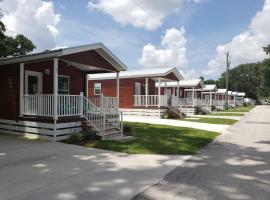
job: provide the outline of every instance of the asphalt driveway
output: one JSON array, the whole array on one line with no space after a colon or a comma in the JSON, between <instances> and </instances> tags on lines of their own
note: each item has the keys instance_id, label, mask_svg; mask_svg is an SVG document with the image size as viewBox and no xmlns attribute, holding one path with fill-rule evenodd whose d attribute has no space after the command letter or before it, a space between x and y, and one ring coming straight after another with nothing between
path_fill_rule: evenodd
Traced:
<instances>
[{"instance_id":1,"label":"asphalt driveway","mask_svg":"<svg viewBox=\"0 0 270 200\"><path fill-rule=\"evenodd\" d=\"M13 200L17 199L24 200L74 200L78 199L109 200L122 200L130 199L139 192L163 178L166 174L186 160L190 156L174 156L152 155L132 155L88 148L54 142L36 141L21 139L11 136L0 134L0 199L4 200L8 199Z\"/></svg>"},{"instance_id":2,"label":"asphalt driveway","mask_svg":"<svg viewBox=\"0 0 270 200\"><path fill-rule=\"evenodd\" d=\"M197 155L193 156L186 162L172 171L162 180L158 183L147 189L132 199L135 200L219 200L228 199L251 200L270 200L270 106L258 106L243 117L239 122L232 126L223 134L205 148Z\"/></svg>"}]
</instances>

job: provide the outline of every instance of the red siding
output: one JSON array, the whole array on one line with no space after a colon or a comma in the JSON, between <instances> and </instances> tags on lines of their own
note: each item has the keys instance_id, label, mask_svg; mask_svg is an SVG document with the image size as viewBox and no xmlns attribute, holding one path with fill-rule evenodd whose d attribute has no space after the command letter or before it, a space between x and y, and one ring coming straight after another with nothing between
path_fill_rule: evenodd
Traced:
<instances>
[{"instance_id":1,"label":"red siding","mask_svg":"<svg viewBox=\"0 0 270 200\"><path fill-rule=\"evenodd\" d=\"M0 89L1 93L0 98L0 118L2 119L17 120L17 118L19 114L19 78L19 64L13 64L15 65L0 66Z\"/></svg>"},{"instance_id":2,"label":"red siding","mask_svg":"<svg viewBox=\"0 0 270 200\"><path fill-rule=\"evenodd\" d=\"M119 94L119 103L120 108L132 108L134 103L133 98L134 93L135 95L135 82L140 82L141 84L141 94L144 95L145 93L145 79L120 79ZM88 84L88 96L91 97L97 96L99 95L94 95L94 83L101 83L102 87L102 92L104 96L108 96L115 97L116 95L116 81L115 79L111 79L109 80L101 80L89 81ZM155 82L149 78L148 82L149 86L149 95L154 94L155 94Z\"/></svg>"},{"instance_id":3,"label":"red siding","mask_svg":"<svg viewBox=\"0 0 270 200\"><path fill-rule=\"evenodd\" d=\"M96 67L102 69L104 72L104 69L108 71L117 71L111 63L110 63L105 59L100 54L93 50L89 50L91 51L87 51L73 54L69 55L63 56L63 59L65 59L69 61L77 62L79 63L88 65Z\"/></svg>"}]
</instances>

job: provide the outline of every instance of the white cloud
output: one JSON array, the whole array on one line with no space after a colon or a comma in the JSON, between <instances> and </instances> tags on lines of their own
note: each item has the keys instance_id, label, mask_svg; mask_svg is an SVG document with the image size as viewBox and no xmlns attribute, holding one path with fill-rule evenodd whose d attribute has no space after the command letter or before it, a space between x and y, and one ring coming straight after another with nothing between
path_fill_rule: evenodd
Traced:
<instances>
[{"instance_id":1,"label":"white cloud","mask_svg":"<svg viewBox=\"0 0 270 200\"><path fill-rule=\"evenodd\" d=\"M55 38L59 33L57 26L60 21L60 15L55 13L54 6L52 1L32 0L2 0L0 4L3 14L2 20L6 26L8 34L13 36L17 34L22 34L29 38L37 46L37 50L41 50L50 49L55 46Z\"/></svg>"},{"instance_id":2,"label":"white cloud","mask_svg":"<svg viewBox=\"0 0 270 200\"><path fill-rule=\"evenodd\" d=\"M98 0L94 1L89 1L88 5L87 5L90 10L97 10L110 15L113 17L114 21L121 23L123 25L132 25L136 27L143 28L149 30L153 30L159 27L162 23L165 17L170 13L178 11L180 7L182 0L134 0Z\"/></svg>"},{"instance_id":3,"label":"white cloud","mask_svg":"<svg viewBox=\"0 0 270 200\"><path fill-rule=\"evenodd\" d=\"M263 9L260 11L253 17L247 30L233 37L232 41L228 43L223 45L219 45L216 49L217 53L215 57L209 61L208 65L208 69L204 73L205 75L212 76L219 76L221 72L223 72L225 68L225 52L230 50L231 56L231 66L235 66L242 63L255 62L259 61L267 57L266 56L262 49L262 47L270 43L270 24L269 26L270 18L270 0L266 0Z\"/></svg>"},{"instance_id":4,"label":"white cloud","mask_svg":"<svg viewBox=\"0 0 270 200\"><path fill-rule=\"evenodd\" d=\"M199 76L198 72L193 69L189 69L191 70L183 70L185 71L180 70L180 72L184 78L185 80L186 78L186 80L199 78L200 74Z\"/></svg>"},{"instance_id":5,"label":"white cloud","mask_svg":"<svg viewBox=\"0 0 270 200\"><path fill-rule=\"evenodd\" d=\"M179 29L174 28L168 29L167 29L164 36L161 37L161 47L156 47L150 43L144 46L143 49L142 57L140 58L139 63L146 67L179 67L183 65L187 62L186 53L186 47L185 30L183 27Z\"/></svg>"}]
</instances>

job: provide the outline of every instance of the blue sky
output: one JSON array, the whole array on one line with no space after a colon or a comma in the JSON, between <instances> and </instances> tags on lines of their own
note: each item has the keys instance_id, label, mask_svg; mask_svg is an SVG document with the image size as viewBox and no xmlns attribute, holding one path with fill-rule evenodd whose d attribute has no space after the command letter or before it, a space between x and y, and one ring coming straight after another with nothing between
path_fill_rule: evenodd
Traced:
<instances>
[{"instance_id":1,"label":"blue sky","mask_svg":"<svg viewBox=\"0 0 270 200\"><path fill-rule=\"evenodd\" d=\"M224 69L223 51L228 50L232 51L232 65L260 60L265 57L262 52L253 54L270 41L268 35L261 39L261 35L269 30L265 19L270 19L269 8L270 0L161 0L157 1L145 0L98 0L60 0L54 1L30 0L25 3L21 0L4 0L3 8L7 10L3 19L11 33L21 32L31 38L38 46L38 50L42 50L55 47L72 46L91 43L102 42L107 46L127 65L130 70L145 67L157 67L178 67L189 78L196 78L202 74L207 78L217 78ZM40 15L39 19L24 24L19 14L23 5L24 9L33 8L32 15ZM15 28L14 22L31 26L32 30L27 32L27 27ZM136 18L131 14L133 12L146 12ZM116 2L117 6L112 9L107 2ZM150 23L150 26L135 23L136 19L140 22ZM127 9L121 10L124 1L126 8L130 8L130 14ZM43 15L45 19L43 23L44 31L42 31L41 23ZM160 16L162 16L160 21L150 22ZM246 49L249 53L249 58L244 57ZM53 44L48 45L46 41L53 40ZM33 26L38 28L35 35ZM261 16L256 16L257 12L262 12ZM163 45L162 37L167 39ZM255 48L246 47L244 43L251 46ZM92 2L92 9L87 5ZM44 34L49 26L49 33ZM8 5L12 1L14 7ZM124 16L118 16L122 11ZM14 8L15 2L19 7ZM177 43L177 39L183 41Z\"/></svg>"}]
</instances>

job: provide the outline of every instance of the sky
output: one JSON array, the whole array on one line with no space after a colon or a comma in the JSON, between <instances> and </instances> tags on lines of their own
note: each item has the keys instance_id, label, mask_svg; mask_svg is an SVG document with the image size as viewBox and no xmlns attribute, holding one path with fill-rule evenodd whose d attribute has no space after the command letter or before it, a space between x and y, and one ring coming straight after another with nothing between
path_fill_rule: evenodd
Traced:
<instances>
[{"instance_id":1,"label":"sky","mask_svg":"<svg viewBox=\"0 0 270 200\"><path fill-rule=\"evenodd\" d=\"M266 57L261 47L270 44L270 0L75 0L56 0L52 1L38 0L0 0L0 8L3 13L1 20L5 23L9 35L23 34L32 40L37 47L36 52L53 49L102 42L118 57L127 65L129 70L145 68L176 67L180 70L186 79L197 78L202 75L207 79L212 78L216 80L225 69L225 52L230 51L231 68L242 63L261 61Z\"/></svg>"}]
</instances>

